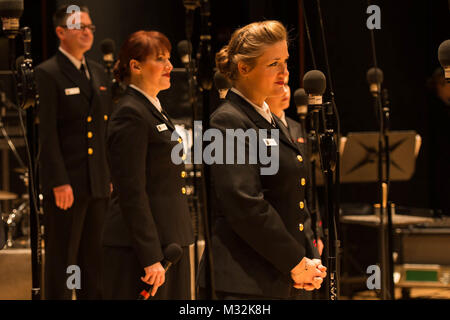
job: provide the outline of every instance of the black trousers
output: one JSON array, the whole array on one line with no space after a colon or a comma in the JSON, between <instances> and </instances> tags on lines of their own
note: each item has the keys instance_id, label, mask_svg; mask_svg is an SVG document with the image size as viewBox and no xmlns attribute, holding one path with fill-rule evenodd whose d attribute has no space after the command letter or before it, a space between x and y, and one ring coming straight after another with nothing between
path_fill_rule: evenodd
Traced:
<instances>
[{"instance_id":1,"label":"black trousers","mask_svg":"<svg viewBox=\"0 0 450 320\"><path fill-rule=\"evenodd\" d=\"M109 300L136 300L140 292L149 286L145 283L139 279L145 275L144 268L140 263L133 249L129 247L117 247L103 246L104 286L103 298ZM151 300L191 300L191 294L190 264L189 255L189 247L183 247L183 255L177 264L171 266L165 274L165 282L158 290L154 297L150 297Z\"/></svg>"},{"instance_id":2,"label":"black trousers","mask_svg":"<svg viewBox=\"0 0 450 320\"><path fill-rule=\"evenodd\" d=\"M106 211L108 207L109 198L96 199L90 198L76 198L72 207L65 211L56 207L54 197L49 195L43 202L45 231L45 247L44 292L46 300L72 299L72 290L68 290L67 281L75 272L67 273L67 268L72 265L80 267L80 280L81 288L76 291L77 299L101 299L102 285L101 235Z\"/></svg>"}]
</instances>

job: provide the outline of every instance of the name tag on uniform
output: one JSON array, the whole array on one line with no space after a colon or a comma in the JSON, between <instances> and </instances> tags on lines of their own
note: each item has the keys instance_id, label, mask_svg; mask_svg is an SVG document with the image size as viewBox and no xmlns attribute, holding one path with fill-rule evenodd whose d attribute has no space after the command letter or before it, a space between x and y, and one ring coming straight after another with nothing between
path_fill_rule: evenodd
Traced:
<instances>
[{"instance_id":1,"label":"name tag on uniform","mask_svg":"<svg viewBox=\"0 0 450 320\"><path fill-rule=\"evenodd\" d=\"M159 132L162 132L168 130L167 125L163 123L164 124L160 124L156 126Z\"/></svg>"},{"instance_id":2,"label":"name tag on uniform","mask_svg":"<svg viewBox=\"0 0 450 320\"><path fill-rule=\"evenodd\" d=\"M65 95L75 95L80 94L80 89L79 87L76 87L72 88L66 88L65 91Z\"/></svg>"},{"instance_id":3,"label":"name tag on uniform","mask_svg":"<svg viewBox=\"0 0 450 320\"><path fill-rule=\"evenodd\" d=\"M264 142L266 146L277 146L277 141L276 143L275 139L269 138L271 139L263 139Z\"/></svg>"}]
</instances>

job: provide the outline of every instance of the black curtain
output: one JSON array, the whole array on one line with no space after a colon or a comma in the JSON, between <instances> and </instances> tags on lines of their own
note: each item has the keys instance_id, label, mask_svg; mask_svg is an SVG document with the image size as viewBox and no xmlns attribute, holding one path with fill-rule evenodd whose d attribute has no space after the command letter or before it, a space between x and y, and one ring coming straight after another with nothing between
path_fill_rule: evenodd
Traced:
<instances>
[{"instance_id":1,"label":"black curtain","mask_svg":"<svg viewBox=\"0 0 450 320\"><path fill-rule=\"evenodd\" d=\"M375 30L378 66L384 71L384 86L389 90L391 102L391 130L415 130L425 138L429 131L426 80L438 65L437 50L440 43L447 38L450 24L448 0L395 1L380 0L371 2L381 8L381 30ZM366 72L373 65L369 31L366 26L368 3L363 0L349 0L343 1L321 0L326 33L328 50L337 104L341 117L343 133L358 131L377 131L377 124L366 81ZM94 46L87 56L101 62L100 43L103 38L113 38L118 49L128 34L139 29L153 29L161 31L169 37L173 45L172 60L175 67L182 66L175 49L177 43L185 38L185 11L182 0L161 1L157 0L122 0L92 1L72 1L76 4L84 3L90 8L92 21L97 27ZM228 40L235 29L251 22L266 19L278 19L287 26L291 38L289 67L292 92L299 86L298 21L298 0L233 0L225 1L211 0L211 19L213 52L218 51ZM43 37L47 40L44 44L49 56L56 51L57 44L50 18L56 7L68 1L52 0L25 0L25 10L21 24L31 26L33 30L33 51L36 65L44 59L42 44ZM421 207L430 207L430 194L428 145L424 144L417 161L416 173L410 182L392 182L391 199L401 205ZM313 0L304 0L313 38L313 42L319 69L326 72L317 12L317 2ZM342 185L342 202L363 202L372 203L376 201L376 184L356 185ZM199 42L200 18L197 11L193 38L194 52ZM305 49L305 70L313 69L307 43ZM295 119L295 105L288 110L289 115ZM42 25L42 19L47 19L45 31Z\"/></svg>"}]
</instances>

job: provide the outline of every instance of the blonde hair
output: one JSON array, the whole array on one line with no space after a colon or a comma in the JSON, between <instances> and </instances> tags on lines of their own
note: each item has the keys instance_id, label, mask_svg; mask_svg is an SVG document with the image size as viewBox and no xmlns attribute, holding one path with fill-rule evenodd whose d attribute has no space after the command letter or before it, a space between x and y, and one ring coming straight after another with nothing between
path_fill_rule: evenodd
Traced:
<instances>
[{"instance_id":1,"label":"blonde hair","mask_svg":"<svg viewBox=\"0 0 450 320\"><path fill-rule=\"evenodd\" d=\"M280 41L288 41L287 31L283 24L278 21L272 20L255 22L245 26L235 31L232 35L228 45L225 45L216 55L216 65L220 72L232 81L236 80L239 74L238 67L238 62L243 62L252 68L255 66L257 59L263 54L266 47L274 44Z\"/></svg>"}]
</instances>

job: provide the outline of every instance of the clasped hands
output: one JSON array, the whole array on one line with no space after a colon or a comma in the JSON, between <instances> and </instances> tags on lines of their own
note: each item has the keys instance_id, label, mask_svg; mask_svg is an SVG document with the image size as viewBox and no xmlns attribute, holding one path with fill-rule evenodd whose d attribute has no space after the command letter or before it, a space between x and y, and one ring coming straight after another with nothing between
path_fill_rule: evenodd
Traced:
<instances>
[{"instance_id":1,"label":"clasped hands","mask_svg":"<svg viewBox=\"0 0 450 320\"><path fill-rule=\"evenodd\" d=\"M291 270L291 276L294 282L294 287L298 289L303 289L309 291L320 288L324 278L326 277L326 273L327 267L323 266L320 259L311 259L304 257L298 265Z\"/></svg>"}]
</instances>

